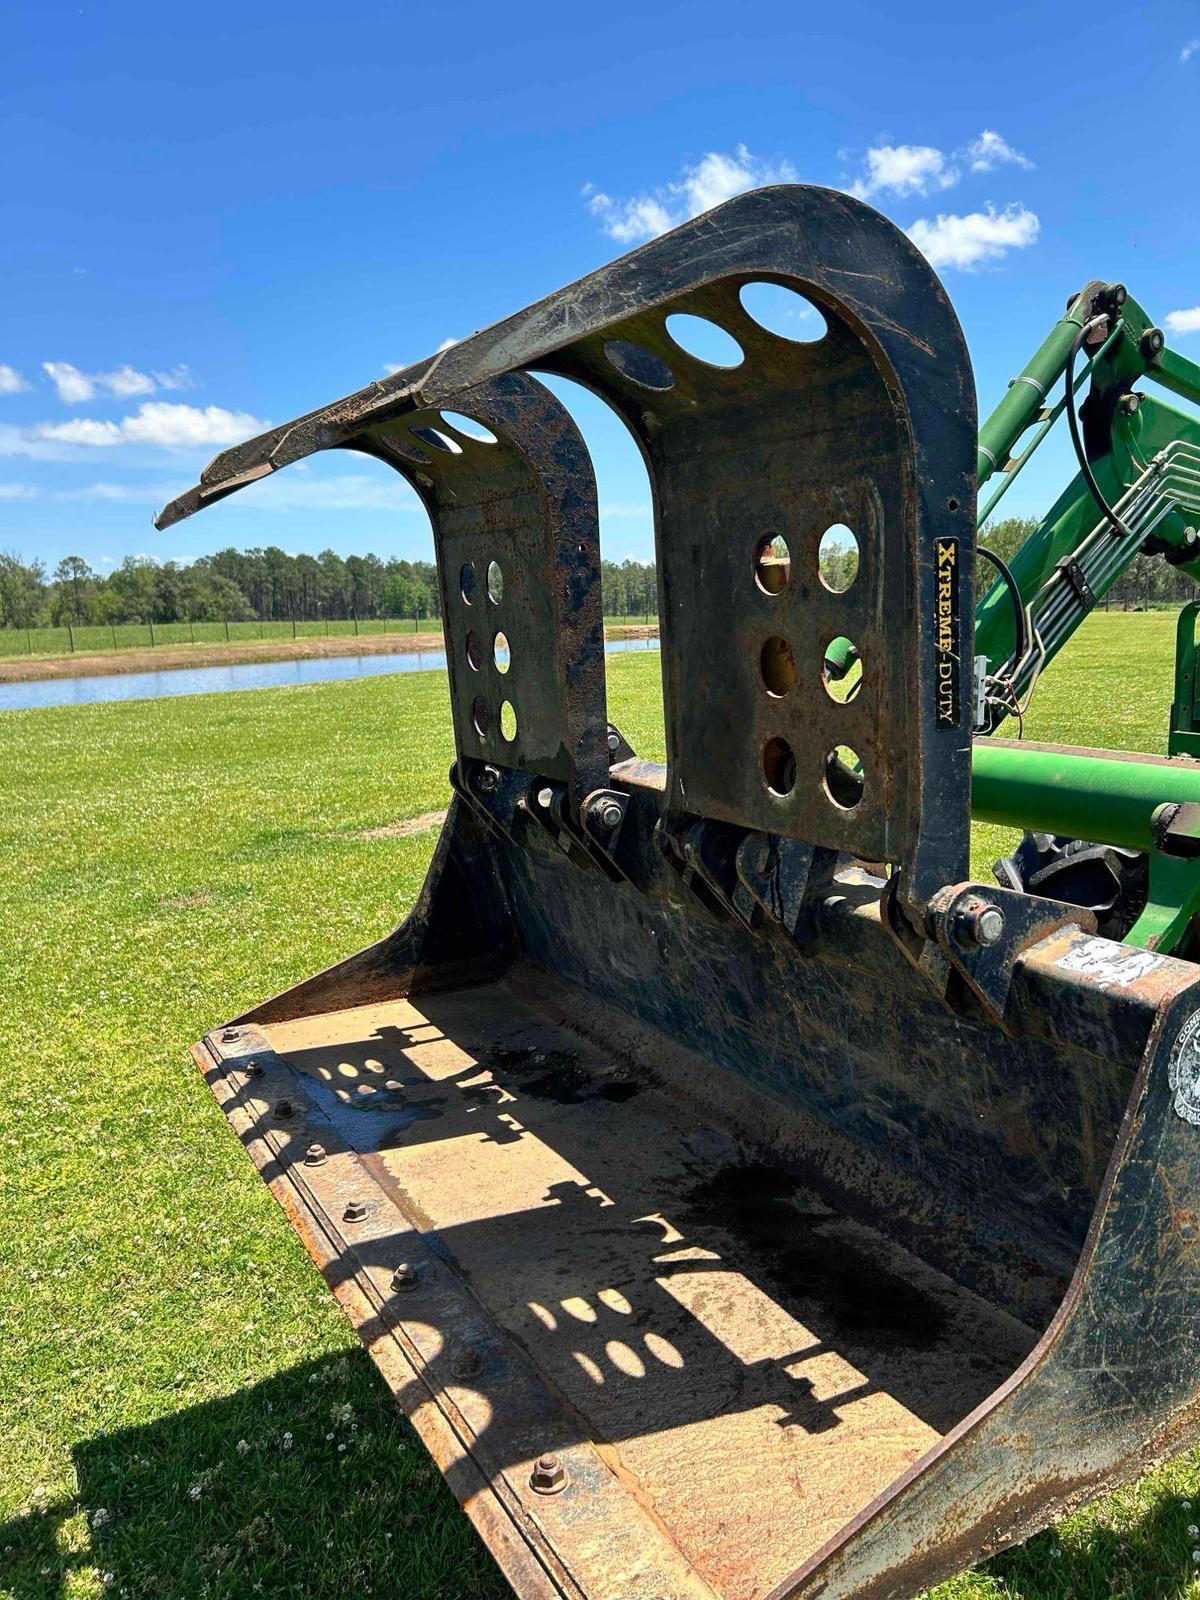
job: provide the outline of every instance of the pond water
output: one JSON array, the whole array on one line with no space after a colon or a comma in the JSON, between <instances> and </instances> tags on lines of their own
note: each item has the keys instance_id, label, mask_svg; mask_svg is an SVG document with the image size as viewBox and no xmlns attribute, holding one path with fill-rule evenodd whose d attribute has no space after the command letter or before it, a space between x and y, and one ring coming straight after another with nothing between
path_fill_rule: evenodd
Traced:
<instances>
[{"instance_id":1,"label":"pond water","mask_svg":"<svg viewBox=\"0 0 1200 1600\"><path fill-rule=\"evenodd\" d=\"M416 651L388 654L371 654L217 666L0 684L0 711L301 685L323 681L432 670L445 670L446 656L443 650ZM606 654L659 648L659 638L612 640L606 646Z\"/></svg>"}]
</instances>

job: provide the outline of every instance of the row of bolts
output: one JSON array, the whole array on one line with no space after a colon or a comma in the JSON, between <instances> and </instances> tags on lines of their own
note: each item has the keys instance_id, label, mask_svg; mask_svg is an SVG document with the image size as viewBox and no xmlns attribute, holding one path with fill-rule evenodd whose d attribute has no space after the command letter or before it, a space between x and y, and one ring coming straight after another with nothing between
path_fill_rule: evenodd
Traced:
<instances>
[{"instance_id":1,"label":"row of bolts","mask_svg":"<svg viewBox=\"0 0 1200 1600\"><path fill-rule=\"evenodd\" d=\"M558 1454L548 1452L540 1456L534 1464L529 1485L537 1492L545 1495L556 1494L566 1488L569 1480L567 1471ZM482 1357L474 1347L466 1346L459 1351L451 1365L452 1375L462 1381L477 1376L483 1365ZM391 1291L399 1293L414 1289L420 1280L420 1269L413 1263L402 1262L395 1268L391 1281ZM361 1200L350 1200L343 1209L342 1220L353 1224L365 1221L369 1214L369 1206ZM327 1160L327 1150L318 1141L307 1147L304 1157L305 1165L313 1167L324 1165ZM274 1109L276 1118L287 1120L294 1114L294 1107L288 1099L280 1099ZM261 1077L264 1068L252 1059L244 1069L249 1077ZM221 1035L224 1043L234 1042L239 1036L239 1030L230 1028Z\"/></svg>"}]
</instances>

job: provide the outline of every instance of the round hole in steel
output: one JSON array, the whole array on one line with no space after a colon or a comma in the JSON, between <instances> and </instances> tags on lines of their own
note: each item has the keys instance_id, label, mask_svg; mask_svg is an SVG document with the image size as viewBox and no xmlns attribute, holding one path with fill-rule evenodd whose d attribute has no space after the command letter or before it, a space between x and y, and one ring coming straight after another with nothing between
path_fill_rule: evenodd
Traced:
<instances>
[{"instance_id":1,"label":"round hole in steel","mask_svg":"<svg viewBox=\"0 0 1200 1600\"><path fill-rule=\"evenodd\" d=\"M859 569L859 544L853 531L844 523L834 523L822 535L818 550L818 565L821 582L828 591L842 594L852 586Z\"/></svg>"},{"instance_id":2,"label":"round hole in steel","mask_svg":"<svg viewBox=\"0 0 1200 1600\"><path fill-rule=\"evenodd\" d=\"M461 596L465 604L469 606L472 604L476 587L476 573L474 563L467 561L460 567L459 586Z\"/></svg>"},{"instance_id":3,"label":"round hole in steel","mask_svg":"<svg viewBox=\"0 0 1200 1600\"><path fill-rule=\"evenodd\" d=\"M687 354L708 365L730 369L738 366L744 361L744 352L735 338L722 327L709 319L687 313L673 313L666 318L666 329L673 342Z\"/></svg>"},{"instance_id":4,"label":"round hole in steel","mask_svg":"<svg viewBox=\"0 0 1200 1600\"><path fill-rule=\"evenodd\" d=\"M822 664L822 683L830 698L839 703L847 703L855 698L862 685L862 663L857 645L849 637L837 636L826 646Z\"/></svg>"},{"instance_id":5,"label":"round hole in steel","mask_svg":"<svg viewBox=\"0 0 1200 1600\"><path fill-rule=\"evenodd\" d=\"M466 657L470 667L477 672L481 669L483 658L483 649L477 634L472 630L467 633L466 644Z\"/></svg>"},{"instance_id":6,"label":"round hole in steel","mask_svg":"<svg viewBox=\"0 0 1200 1600\"><path fill-rule=\"evenodd\" d=\"M765 640L760 653L760 670L763 682L769 694L777 699L785 696L793 686L796 676L796 666L794 654L788 641L780 636L774 635Z\"/></svg>"},{"instance_id":7,"label":"round hole in steel","mask_svg":"<svg viewBox=\"0 0 1200 1600\"><path fill-rule=\"evenodd\" d=\"M794 342L811 343L822 339L829 330L825 318L804 295L783 285L764 281L753 281L742 286L739 297L746 314L762 328L778 337Z\"/></svg>"},{"instance_id":8,"label":"round hole in steel","mask_svg":"<svg viewBox=\"0 0 1200 1600\"><path fill-rule=\"evenodd\" d=\"M859 756L851 746L839 745L829 752L825 761L824 788L829 799L839 810L853 810L861 801L865 787L865 775Z\"/></svg>"},{"instance_id":9,"label":"round hole in steel","mask_svg":"<svg viewBox=\"0 0 1200 1600\"><path fill-rule=\"evenodd\" d=\"M504 700L500 707L500 730L503 737L506 741L511 742L517 738L517 721L515 709L510 701Z\"/></svg>"},{"instance_id":10,"label":"round hole in steel","mask_svg":"<svg viewBox=\"0 0 1200 1600\"><path fill-rule=\"evenodd\" d=\"M481 696L476 696L472 704L471 713L472 722L476 732L480 738L486 737L490 726L491 718L487 705Z\"/></svg>"},{"instance_id":11,"label":"round hole in steel","mask_svg":"<svg viewBox=\"0 0 1200 1600\"><path fill-rule=\"evenodd\" d=\"M668 390L674 386L674 376L669 366L657 356L643 347L626 340L615 339L604 342L604 353L608 362L621 376L642 387L658 391Z\"/></svg>"},{"instance_id":12,"label":"round hole in steel","mask_svg":"<svg viewBox=\"0 0 1200 1600\"><path fill-rule=\"evenodd\" d=\"M448 434L426 424L419 425L411 425L409 430L413 436L439 451L451 454L462 454L462 446Z\"/></svg>"},{"instance_id":13,"label":"round hole in steel","mask_svg":"<svg viewBox=\"0 0 1200 1600\"><path fill-rule=\"evenodd\" d=\"M450 410L443 410L440 414L441 420L457 434L478 443L493 445L498 442L497 437L490 429L473 417Z\"/></svg>"},{"instance_id":14,"label":"round hole in steel","mask_svg":"<svg viewBox=\"0 0 1200 1600\"><path fill-rule=\"evenodd\" d=\"M511 662L511 653L509 643L504 632L500 630L495 637L493 647L493 656L495 665L498 671L503 674L508 672Z\"/></svg>"},{"instance_id":15,"label":"round hole in steel","mask_svg":"<svg viewBox=\"0 0 1200 1600\"><path fill-rule=\"evenodd\" d=\"M490 600L493 604L500 605L504 595L504 578L502 570L498 562L493 559L489 564L487 570L487 592Z\"/></svg>"},{"instance_id":16,"label":"round hole in steel","mask_svg":"<svg viewBox=\"0 0 1200 1600\"><path fill-rule=\"evenodd\" d=\"M770 533L761 539L756 548L754 562L754 577L760 590L769 595L777 595L785 589L790 581L791 561L788 545L781 535Z\"/></svg>"},{"instance_id":17,"label":"round hole in steel","mask_svg":"<svg viewBox=\"0 0 1200 1600\"><path fill-rule=\"evenodd\" d=\"M775 736L768 740L762 751L762 765L764 778L771 793L781 797L788 795L794 787L796 778L796 762L791 747L783 737Z\"/></svg>"}]
</instances>

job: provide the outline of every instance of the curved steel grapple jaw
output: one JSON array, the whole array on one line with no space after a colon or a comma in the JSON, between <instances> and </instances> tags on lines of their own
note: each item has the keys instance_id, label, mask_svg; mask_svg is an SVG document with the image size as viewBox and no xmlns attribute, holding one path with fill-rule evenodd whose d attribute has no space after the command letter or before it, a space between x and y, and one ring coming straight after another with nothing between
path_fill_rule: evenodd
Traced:
<instances>
[{"instance_id":1,"label":"curved steel grapple jaw","mask_svg":"<svg viewBox=\"0 0 1200 1600\"><path fill-rule=\"evenodd\" d=\"M846 195L795 186L745 195L443 353L220 456L161 526L321 448L356 448L389 463L419 489L435 528L455 733L454 798L418 905L393 935L211 1033L196 1054L223 1106L519 1594L575 1597L902 1597L1045 1524L1057 1512L1196 1437L1196 1141L1200 1136L1200 1023L1193 965L1094 938L1087 913L968 881L975 428L970 364L944 290L902 233ZM596 499L589 454L568 414L531 371L574 377L605 397L637 438L653 481L668 761L640 762L608 722ZM828 327L808 344L776 337L748 316L740 291L760 279L797 289ZM686 355L666 327L677 311L716 321L741 345L741 364L720 370ZM844 593L822 580L817 546L834 523L855 531L860 565ZM853 697L833 694L828 666L850 643L862 668ZM442 408L476 417L493 443L455 432ZM512 650L504 673L491 646L499 630Z\"/></svg>"}]
</instances>

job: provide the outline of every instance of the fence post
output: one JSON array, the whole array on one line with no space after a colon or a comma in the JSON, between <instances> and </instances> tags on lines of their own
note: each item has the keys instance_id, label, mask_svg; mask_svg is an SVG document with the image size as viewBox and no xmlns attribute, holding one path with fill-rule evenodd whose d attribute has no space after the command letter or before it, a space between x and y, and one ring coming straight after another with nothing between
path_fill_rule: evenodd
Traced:
<instances>
[{"instance_id":1,"label":"fence post","mask_svg":"<svg viewBox=\"0 0 1200 1600\"><path fill-rule=\"evenodd\" d=\"M356 608L353 613L354 635L357 639L359 631L357 613Z\"/></svg>"},{"instance_id":2,"label":"fence post","mask_svg":"<svg viewBox=\"0 0 1200 1600\"><path fill-rule=\"evenodd\" d=\"M27 641L27 652L31 657L33 653L32 649L31 632L28 623L26 627Z\"/></svg>"},{"instance_id":3,"label":"fence post","mask_svg":"<svg viewBox=\"0 0 1200 1600\"><path fill-rule=\"evenodd\" d=\"M295 609L293 608L291 619L292 625L292 635L294 641L297 637L296 618Z\"/></svg>"},{"instance_id":4,"label":"fence post","mask_svg":"<svg viewBox=\"0 0 1200 1600\"><path fill-rule=\"evenodd\" d=\"M225 642L229 643L229 622L227 614L224 619L224 632Z\"/></svg>"},{"instance_id":5,"label":"fence post","mask_svg":"<svg viewBox=\"0 0 1200 1600\"><path fill-rule=\"evenodd\" d=\"M151 649L155 647L156 643L153 620L152 617L148 619L150 638Z\"/></svg>"},{"instance_id":6,"label":"fence post","mask_svg":"<svg viewBox=\"0 0 1200 1600\"><path fill-rule=\"evenodd\" d=\"M70 645L70 650L73 654L75 651L75 643L73 627L70 621L68 619L68 629Z\"/></svg>"},{"instance_id":7,"label":"fence post","mask_svg":"<svg viewBox=\"0 0 1200 1600\"><path fill-rule=\"evenodd\" d=\"M110 623L110 630L113 649L116 650L115 624Z\"/></svg>"}]
</instances>

